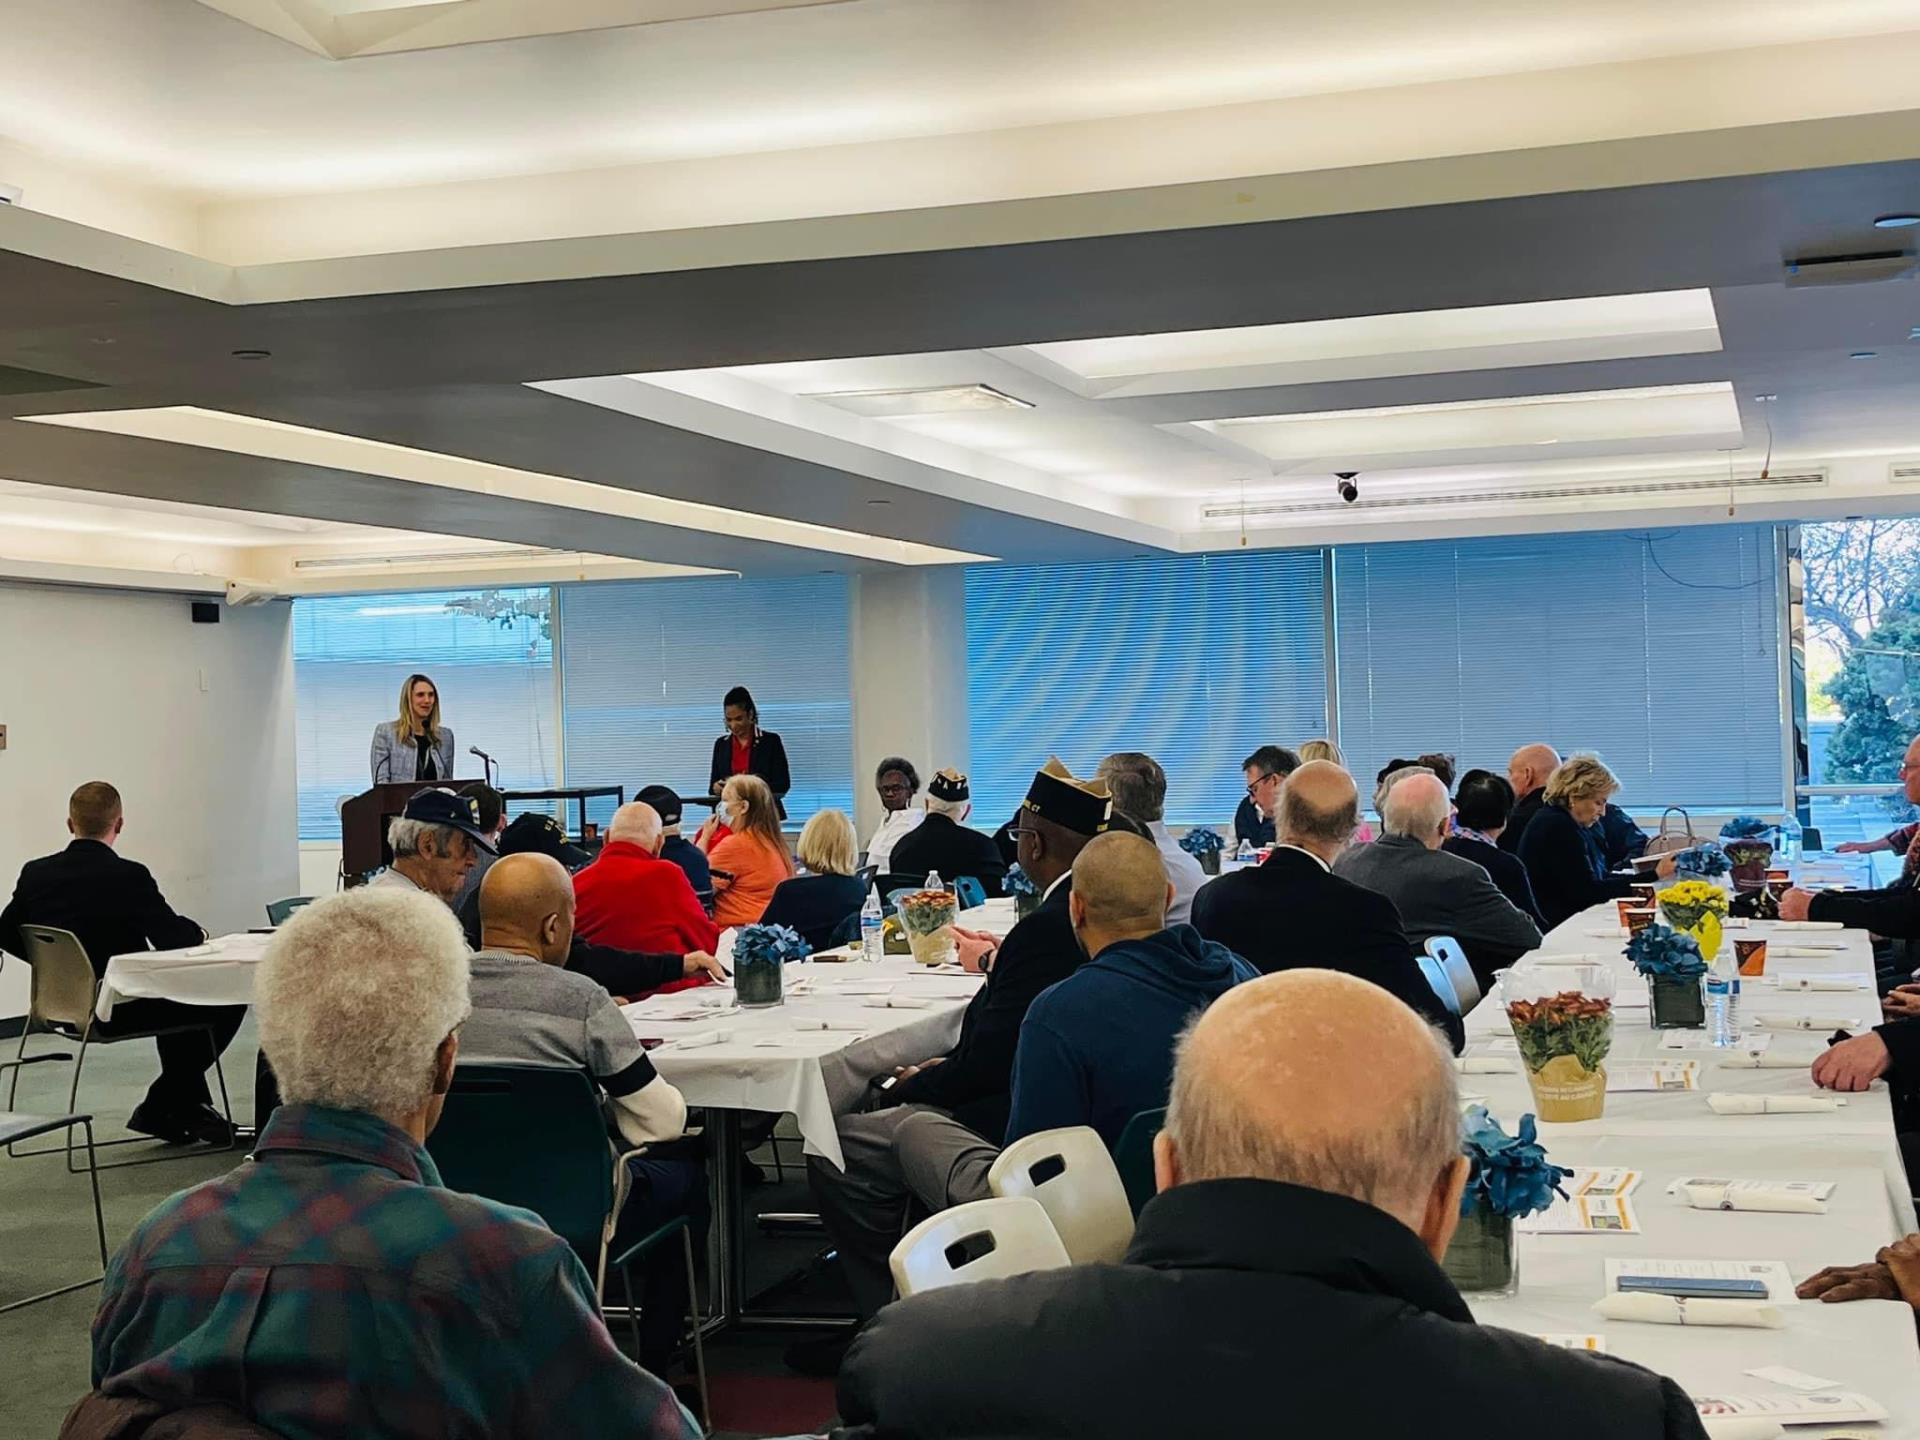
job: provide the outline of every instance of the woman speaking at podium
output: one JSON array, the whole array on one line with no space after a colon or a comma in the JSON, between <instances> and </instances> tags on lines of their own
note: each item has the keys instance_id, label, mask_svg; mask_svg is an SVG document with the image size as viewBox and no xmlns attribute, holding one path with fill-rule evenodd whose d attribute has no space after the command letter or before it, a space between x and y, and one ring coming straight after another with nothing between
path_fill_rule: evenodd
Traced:
<instances>
[{"instance_id":1,"label":"woman speaking at podium","mask_svg":"<svg viewBox=\"0 0 1920 1440\"><path fill-rule=\"evenodd\" d=\"M453 775L455 748L453 732L442 725L437 688L429 677L418 673L410 675L400 689L398 719L378 724L373 733L370 761L373 783L425 780L450 780Z\"/></svg>"}]
</instances>

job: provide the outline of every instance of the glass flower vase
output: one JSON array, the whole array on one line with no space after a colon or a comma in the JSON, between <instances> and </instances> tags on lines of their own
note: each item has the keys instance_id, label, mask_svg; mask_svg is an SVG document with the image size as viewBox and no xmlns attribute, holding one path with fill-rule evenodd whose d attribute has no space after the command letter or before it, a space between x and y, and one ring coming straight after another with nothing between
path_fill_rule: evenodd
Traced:
<instances>
[{"instance_id":1,"label":"glass flower vase","mask_svg":"<svg viewBox=\"0 0 1920 1440\"><path fill-rule=\"evenodd\" d=\"M1038 909L1044 897L1038 893L1019 892L1014 895L1016 918L1024 919Z\"/></svg>"},{"instance_id":2,"label":"glass flower vase","mask_svg":"<svg viewBox=\"0 0 1920 1440\"><path fill-rule=\"evenodd\" d=\"M1648 979L1651 1027L1655 1029L1704 1028L1705 1012L1700 977L1655 976Z\"/></svg>"},{"instance_id":3,"label":"glass flower vase","mask_svg":"<svg viewBox=\"0 0 1920 1440\"><path fill-rule=\"evenodd\" d=\"M1443 1268L1460 1293L1476 1295L1513 1295L1518 1287L1517 1246L1513 1218L1496 1214L1483 1205L1477 1204L1463 1216L1446 1253Z\"/></svg>"},{"instance_id":4,"label":"glass flower vase","mask_svg":"<svg viewBox=\"0 0 1920 1440\"><path fill-rule=\"evenodd\" d=\"M764 1008L783 1004L783 963L777 955L759 956L742 956L736 953L734 957L734 979L737 1002L744 1008Z\"/></svg>"}]
</instances>

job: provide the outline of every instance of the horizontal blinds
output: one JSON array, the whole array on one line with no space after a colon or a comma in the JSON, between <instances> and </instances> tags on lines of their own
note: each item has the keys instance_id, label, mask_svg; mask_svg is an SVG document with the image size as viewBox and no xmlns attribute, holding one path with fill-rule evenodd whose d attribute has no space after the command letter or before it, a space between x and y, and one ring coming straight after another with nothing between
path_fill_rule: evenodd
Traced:
<instances>
[{"instance_id":1,"label":"horizontal blinds","mask_svg":"<svg viewBox=\"0 0 1920 1440\"><path fill-rule=\"evenodd\" d=\"M1351 768L1367 783L1387 760L1437 750L1454 753L1461 771L1478 766L1502 771L1512 750L1532 741L1600 753L1623 783L1622 803L1639 810L1673 804L1711 808L1778 808L1782 797L1778 574L1772 526L1693 527L1656 533L1596 532L1340 547L1336 552L1336 602L1341 740Z\"/></svg>"},{"instance_id":2,"label":"horizontal blinds","mask_svg":"<svg viewBox=\"0 0 1920 1440\"><path fill-rule=\"evenodd\" d=\"M293 638L296 691L299 834L302 839L339 840L338 800L368 788L370 735L378 723L398 718L400 685L414 671L427 674L439 688L443 719L457 739L456 778L481 778L482 762L467 751L475 744L498 759L506 788L545 788L554 784L555 748L553 652L547 632L550 592L541 588L304 598L294 601Z\"/></svg>"},{"instance_id":3,"label":"horizontal blinds","mask_svg":"<svg viewBox=\"0 0 1920 1440\"><path fill-rule=\"evenodd\" d=\"M1240 761L1260 743L1291 743L1326 731L1323 554L1316 550L1150 558L1092 565L972 567L965 576L971 763L976 824L995 827L1014 811L1035 769L1056 753L1078 774L1089 774L1107 753L1133 749L1153 755L1169 774L1168 823L1225 826L1244 792Z\"/></svg>"},{"instance_id":4,"label":"horizontal blinds","mask_svg":"<svg viewBox=\"0 0 1920 1440\"><path fill-rule=\"evenodd\" d=\"M847 579L843 574L802 577L639 581L564 586L561 593L566 772L569 784L626 784L629 799L644 784L667 784L683 794L706 794L712 743L722 732L722 696L736 683L748 686L760 710L763 728L781 734L794 781L785 803L791 817L800 818L826 806L852 811Z\"/></svg>"}]
</instances>

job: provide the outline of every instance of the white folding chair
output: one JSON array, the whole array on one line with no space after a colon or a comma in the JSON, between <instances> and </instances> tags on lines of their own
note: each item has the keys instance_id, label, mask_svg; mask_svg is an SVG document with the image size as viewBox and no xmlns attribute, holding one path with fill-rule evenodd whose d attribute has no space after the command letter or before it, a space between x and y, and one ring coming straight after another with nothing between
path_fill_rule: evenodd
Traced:
<instances>
[{"instance_id":1,"label":"white folding chair","mask_svg":"<svg viewBox=\"0 0 1920 1440\"><path fill-rule=\"evenodd\" d=\"M1007 1197L969 1202L938 1213L911 1229L891 1252L889 1264L901 1297L949 1286L1069 1266L1068 1255L1044 1208L1031 1197Z\"/></svg>"},{"instance_id":2,"label":"white folding chair","mask_svg":"<svg viewBox=\"0 0 1920 1440\"><path fill-rule=\"evenodd\" d=\"M1482 995L1478 981L1459 942L1452 936L1435 935L1426 940L1425 949L1427 954L1440 962L1453 987L1463 1013L1477 1005Z\"/></svg>"},{"instance_id":3,"label":"white folding chair","mask_svg":"<svg viewBox=\"0 0 1920 1440\"><path fill-rule=\"evenodd\" d=\"M1422 975L1441 1003L1451 1015L1460 1016L1463 1012L1459 997L1442 963L1430 954L1422 953L1415 957Z\"/></svg>"},{"instance_id":4,"label":"white folding chair","mask_svg":"<svg viewBox=\"0 0 1920 1440\"><path fill-rule=\"evenodd\" d=\"M1030 1196L1044 1208L1074 1265L1118 1260L1124 1255L1134 1232L1134 1217L1117 1167L1098 1133L1089 1127L1070 1127L1027 1135L1005 1149L990 1168L987 1182L994 1197Z\"/></svg>"}]
</instances>

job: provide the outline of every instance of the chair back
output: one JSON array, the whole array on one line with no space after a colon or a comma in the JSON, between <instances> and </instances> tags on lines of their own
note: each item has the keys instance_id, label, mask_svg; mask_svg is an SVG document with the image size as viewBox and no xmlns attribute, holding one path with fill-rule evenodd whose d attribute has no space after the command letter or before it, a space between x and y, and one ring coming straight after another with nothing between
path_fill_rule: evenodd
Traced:
<instances>
[{"instance_id":1,"label":"chair back","mask_svg":"<svg viewBox=\"0 0 1920 1440\"><path fill-rule=\"evenodd\" d=\"M872 892L874 884L879 872L877 865L864 864L864 851L862 857L863 863L855 874L862 884L863 902L865 895Z\"/></svg>"},{"instance_id":2,"label":"chair back","mask_svg":"<svg viewBox=\"0 0 1920 1440\"><path fill-rule=\"evenodd\" d=\"M1134 1235L1133 1210L1112 1156L1096 1131L1084 1125L1028 1134L1004 1149L989 1170L988 1186L995 1197L1029 1196L1040 1202L1074 1265L1119 1260Z\"/></svg>"},{"instance_id":3,"label":"chair back","mask_svg":"<svg viewBox=\"0 0 1920 1440\"><path fill-rule=\"evenodd\" d=\"M1450 1014L1458 1017L1463 1013L1459 997L1441 962L1428 953L1421 953L1415 957L1422 975L1433 992Z\"/></svg>"},{"instance_id":4,"label":"chair back","mask_svg":"<svg viewBox=\"0 0 1920 1440\"><path fill-rule=\"evenodd\" d=\"M458 1063L439 1123L428 1138L427 1148L448 1188L532 1210L577 1251L590 1274L598 1275L604 1228L614 1202L613 1154L595 1081L582 1069L503 1062Z\"/></svg>"},{"instance_id":5,"label":"chair back","mask_svg":"<svg viewBox=\"0 0 1920 1440\"><path fill-rule=\"evenodd\" d=\"M97 997L97 976L82 944L72 932L47 926L21 925L20 930L32 974L28 1015L31 1021L68 1028L79 1034L88 1030Z\"/></svg>"},{"instance_id":6,"label":"chair back","mask_svg":"<svg viewBox=\"0 0 1920 1440\"><path fill-rule=\"evenodd\" d=\"M1480 1000L1482 993L1479 983L1468 961L1462 946L1453 936L1437 936L1429 937L1425 945L1426 954L1439 962L1453 987L1463 1013L1472 1009Z\"/></svg>"},{"instance_id":7,"label":"chair back","mask_svg":"<svg viewBox=\"0 0 1920 1440\"><path fill-rule=\"evenodd\" d=\"M889 1264L901 1297L953 1285L1068 1266L1068 1254L1040 1202L1029 1197L1005 1197L964 1203L932 1216L909 1231L891 1253Z\"/></svg>"},{"instance_id":8,"label":"chair back","mask_svg":"<svg viewBox=\"0 0 1920 1440\"><path fill-rule=\"evenodd\" d=\"M957 908L963 910L975 908L985 904L987 898L984 885L977 877L963 876L954 877L952 884L957 898Z\"/></svg>"},{"instance_id":9,"label":"chair back","mask_svg":"<svg viewBox=\"0 0 1920 1440\"><path fill-rule=\"evenodd\" d=\"M1113 1158L1135 1219L1156 1192L1153 1151L1154 1139L1165 1124L1166 1108L1158 1108L1140 1112L1132 1117L1124 1128L1113 1152Z\"/></svg>"},{"instance_id":10,"label":"chair back","mask_svg":"<svg viewBox=\"0 0 1920 1440\"><path fill-rule=\"evenodd\" d=\"M315 897L309 896L295 896L267 903L266 910L270 925L276 928L285 923L294 912L312 903Z\"/></svg>"}]
</instances>

